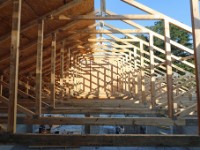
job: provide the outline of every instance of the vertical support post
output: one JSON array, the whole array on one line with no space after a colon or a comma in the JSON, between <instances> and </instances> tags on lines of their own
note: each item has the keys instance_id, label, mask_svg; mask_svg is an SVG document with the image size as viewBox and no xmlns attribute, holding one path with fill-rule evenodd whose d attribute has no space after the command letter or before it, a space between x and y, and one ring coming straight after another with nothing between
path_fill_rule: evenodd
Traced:
<instances>
[{"instance_id":1,"label":"vertical support post","mask_svg":"<svg viewBox=\"0 0 200 150\"><path fill-rule=\"evenodd\" d=\"M52 36L52 40L51 51L51 107L54 108L55 108L55 75L56 59L56 34L55 32Z\"/></svg>"},{"instance_id":2,"label":"vertical support post","mask_svg":"<svg viewBox=\"0 0 200 150\"><path fill-rule=\"evenodd\" d=\"M149 40L150 57L150 67L151 81L151 103L152 107L155 107L156 102L155 99L155 72L154 67L155 63L154 58L154 51L153 47L154 43L154 39L152 38L154 38L152 34L150 34L149 37L150 37Z\"/></svg>"},{"instance_id":3,"label":"vertical support post","mask_svg":"<svg viewBox=\"0 0 200 150\"><path fill-rule=\"evenodd\" d=\"M60 53L60 64L61 62L60 67L61 65L60 74L60 90L61 88L60 95L60 99L63 100L64 96L64 89L63 85L64 75L64 55L65 41L62 42L62 47Z\"/></svg>"},{"instance_id":4,"label":"vertical support post","mask_svg":"<svg viewBox=\"0 0 200 150\"><path fill-rule=\"evenodd\" d=\"M135 98L137 99L139 95L137 94L139 94L138 79L138 72L137 68L138 70L137 63L137 50L138 49L134 48L134 90Z\"/></svg>"},{"instance_id":5,"label":"vertical support post","mask_svg":"<svg viewBox=\"0 0 200 150\"><path fill-rule=\"evenodd\" d=\"M12 133L16 133L16 125L17 107L17 100L18 82L18 75L19 69L18 71L19 63L19 54L20 36L20 30L21 14L21 10L22 0L13 0L13 6L12 25L11 42L10 61L10 72L9 89L10 91L9 95L8 116L8 132Z\"/></svg>"},{"instance_id":6,"label":"vertical support post","mask_svg":"<svg viewBox=\"0 0 200 150\"><path fill-rule=\"evenodd\" d=\"M100 81L99 74L99 70L97 70L97 84L98 88L97 86L98 93L97 91L98 94L97 94L99 98L100 92L100 84L99 79Z\"/></svg>"},{"instance_id":7,"label":"vertical support post","mask_svg":"<svg viewBox=\"0 0 200 150\"><path fill-rule=\"evenodd\" d=\"M131 93L131 66L132 68L131 61L131 52L129 52L129 55L128 68L129 66L128 71L128 90L131 96L132 91Z\"/></svg>"},{"instance_id":8,"label":"vertical support post","mask_svg":"<svg viewBox=\"0 0 200 150\"><path fill-rule=\"evenodd\" d=\"M164 27L165 39L165 43L166 59L166 67L167 79L166 77L167 81L167 91L168 107L168 114L170 118L173 118L174 114L173 101L173 85L172 87L173 83L172 70L172 60L171 53L170 36L170 31L169 22L166 20L164 20Z\"/></svg>"},{"instance_id":9,"label":"vertical support post","mask_svg":"<svg viewBox=\"0 0 200 150\"><path fill-rule=\"evenodd\" d=\"M113 65L111 63L111 71L110 69L111 75L111 95L113 95L113 79L114 81L113 76L114 78L113 73L114 75Z\"/></svg>"},{"instance_id":10,"label":"vertical support post","mask_svg":"<svg viewBox=\"0 0 200 150\"><path fill-rule=\"evenodd\" d=\"M106 67L104 67L104 90L106 93L106 85L107 87L106 83L107 85L106 80Z\"/></svg>"},{"instance_id":11,"label":"vertical support post","mask_svg":"<svg viewBox=\"0 0 200 150\"><path fill-rule=\"evenodd\" d=\"M140 42L140 55L141 59L140 57L141 61L141 82L142 96L141 102L144 103L146 102L145 87L145 73L144 66L145 68L144 63L144 49L143 44L144 43Z\"/></svg>"},{"instance_id":12,"label":"vertical support post","mask_svg":"<svg viewBox=\"0 0 200 150\"><path fill-rule=\"evenodd\" d=\"M199 5L199 0L191 0L191 12L192 22L193 32L194 48L195 67L196 69L196 79L197 95L197 104L198 118L198 122L199 136L200 134L200 40L199 42L200 36L200 22Z\"/></svg>"},{"instance_id":13,"label":"vertical support post","mask_svg":"<svg viewBox=\"0 0 200 150\"><path fill-rule=\"evenodd\" d=\"M90 134L90 130L91 126L89 125L85 125L85 134ZM85 114L85 118L86 117L90 118L90 114Z\"/></svg>"},{"instance_id":14,"label":"vertical support post","mask_svg":"<svg viewBox=\"0 0 200 150\"><path fill-rule=\"evenodd\" d=\"M37 52L37 56L36 61L37 59L36 66L36 115L40 116L41 115L42 105L41 106L42 102L42 69L43 53L43 41L44 25L44 20L40 20L38 25L38 35Z\"/></svg>"},{"instance_id":15,"label":"vertical support post","mask_svg":"<svg viewBox=\"0 0 200 150\"><path fill-rule=\"evenodd\" d=\"M92 91L92 60L90 58L90 94Z\"/></svg>"},{"instance_id":16,"label":"vertical support post","mask_svg":"<svg viewBox=\"0 0 200 150\"><path fill-rule=\"evenodd\" d=\"M3 93L3 87L1 83L0 84L0 94L2 97ZM3 75L0 76L0 81L3 81Z\"/></svg>"},{"instance_id":17,"label":"vertical support post","mask_svg":"<svg viewBox=\"0 0 200 150\"><path fill-rule=\"evenodd\" d=\"M119 61L117 61L117 92L119 92Z\"/></svg>"},{"instance_id":18,"label":"vertical support post","mask_svg":"<svg viewBox=\"0 0 200 150\"><path fill-rule=\"evenodd\" d=\"M101 0L101 14L102 16L104 12L105 14L106 10L106 5L105 0Z\"/></svg>"},{"instance_id":19,"label":"vertical support post","mask_svg":"<svg viewBox=\"0 0 200 150\"><path fill-rule=\"evenodd\" d=\"M68 94L67 99L69 100L71 96L71 49L68 49L68 66L69 64L68 71Z\"/></svg>"},{"instance_id":20,"label":"vertical support post","mask_svg":"<svg viewBox=\"0 0 200 150\"><path fill-rule=\"evenodd\" d=\"M29 90L30 86L29 85L29 81L27 81L25 86L26 90L25 88L26 92L26 94L29 94Z\"/></svg>"}]
</instances>

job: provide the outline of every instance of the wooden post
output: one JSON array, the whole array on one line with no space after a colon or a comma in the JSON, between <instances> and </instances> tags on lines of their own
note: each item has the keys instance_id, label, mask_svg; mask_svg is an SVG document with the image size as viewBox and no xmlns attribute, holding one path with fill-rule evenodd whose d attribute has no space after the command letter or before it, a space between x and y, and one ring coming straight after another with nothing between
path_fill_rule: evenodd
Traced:
<instances>
[{"instance_id":1,"label":"wooden post","mask_svg":"<svg viewBox=\"0 0 200 150\"><path fill-rule=\"evenodd\" d=\"M90 134L90 125L85 125L85 134ZM85 114L85 117L90 117L90 114Z\"/></svg>"},{"instance_id":2,"label":"wooden post","mask_svg":"<svg viewBox=\"0 0 200 150\"><path fill-rule=\"evenodd\" d=\"M144 67L145 69L144 62L144 51L143 53L144 50L143 43L140 42L140 52L141 66L141 82L142 96L141 102L144 103L146 102L145 85L145 72Z\"/></svg>"},{"instance_id":3,"label":"wooden post","mask_svg":"<svg viewBox=\"0 0 200 150\"><path fill-rule=\"evenodd\" d=\"M90 58L90 94L92 91L92 60Z\"/></svg>"},{"instance_id":4,"label":"wooden post","mask_svg":"<svg viewBox=\"0 0 200 150\"><path fill-rule=\"evenodd\" d=\"M113 65L111 63L111 71L110 69L111 75L111 95L113 95L113 76L114 78L113 73L114 75Z\"/></svg>"},{"instance_id":5,"label":"wooden post","mask_svg":"<svg viewBox=\"0 0 200 150\"><path fill-rule=\"evenodd\" d=\"M55 32L52 36L52 40L51 51L51 107L54 108L55 108L55 75L56 59L56 34Z\"/></svg>"},{"instance_id":6,"label":"wooden post","mask_svg":"<svg viewBox=\"0 0 200 150\"><path fill-rule=\"evenodd\" d=\"M60 58L60 64L61 62L60 67L61 65L60 74L60 90L61 88L60 95L60 99L63 100L64 94L63 79L64 81L64 54L65 42L62 42L62 47L60 53L61 53Z\"/></svg>"},{"instance_id":7,"label":"wooden post","mask_svg":"<svg viewBox=\"0 0 200 150\"><path fill-rule=\"evenodd\" d=\"M104 66L104 90L106 93L106 68Z\"/></svg>"},{"instance_id":8,"label":"wooden post","mask_svg":"<svg viewBox=\"0 0 200 150\"><path fill-rule=\"evenodd\" d=\"M106 10L106 5L105 0L101 0L101 14L102 16L104 12L105 14Z\"/></svg>"},{"instance_id":9,"label":"wooden post","mask_svg":"<svg viewBox=\"0 0 200 150\"><path fill-rule=\"evenodd\" d=\"M154 41L153 37L154 38L152 34L150 34L149 37L150 37L149 40L150 56L150 66L151 80L151 103L152 107L155 107L156 102L155 99L155 72L154 68L155 70L154 65L155 65L154 58L154 51L153 47Z\"/></svg>"},{"instance_id":10,"label":"wooden post","mask_svg":"<svg viewBox=\"0 0 200 150\"><path fill-rule=\"evenodd\" d=\"M199 32L200 27L200 23L199 8L199 0L191 0L191 7L192 21L193 33L194 49L195 66L196 70L196 79L197 95L197 102L198 118L198 122L199 136L200 134L200 40L199 42L200 36L200 30Z\"/></svg>"},{"instance_id":11,"label":"wooden post","mask_svg":"<svg viewBox=\"0 0 200 150\"><path fill-rule=\"evenodd\" d=\"M40 116L42 112L41 113L42 104L41 106L42 98L42 69L43 53L43 41L44 25L44 20L40 20L38 26L38 37L37 50L37 54L36 71L36 115Z\"/></svg>"},{"instance_id":12,"label":"wooden post","mask_svg":"<svg viewBox=\"0 0 200 150\"><path fill-rule=\"evenodd\" d=\"M1 83L0 86L0 95L3 95L3 87ZM1 75L0 80L1 81L3 81L3 75Z\"/></svg>"},{"instance_id":13,"label":"wooden post","mask_svg":"<svg viewBox=\"0 0 200 150\"><path fill-rule=\"evenodd\" d=\"M137 63L137 50L138 49L134 48L134 80L135 78L134 83L134 90L135 98L137 99L139 97L139 93L138 80L138 73L136 72L138 72L137 68L138 70Z\"/></svg>"},{"instance_id":14,"label":"wooden post","mask_svg":"<svg viewBox=\"0 0 200 150\"><path fill-rule=\"evenodd\" d=\"M99 74L99 70L97 70L97 89L98 93L97 91L98 94L98 98L100 94L100 92L99 94L100 90L100 84L99 79L100 81Z\"/></svg>"},{"instance_id":15,"label":"wooden post","mask_svg":"<svg viewBox=\"0 0 200 150\"><path fill-rule=\"evenodd\" d=\"M173 118L174 114L173 103L173 86L172 69L172 60L171 53L170 36L170 31L169 22L166 20L164 20L165 42L166 59L166 67L167 79L166 77L167 81L167 92L168 108L168 116L171 118Z\"/></svg>"},{"instance_id":16,"label":"wooden post","mask_svg":"<svg viewBox=\"0 0 200 150\"><path fill-rule=\"evenodd\" d=\"M68 66L69 64L68 73L68 85L69 83L68 90L68 94L67 99L69 100L71 96L71 86L70 88L71 84L70 86L71 82L71 49L68 49Z\"/></svg>"},{"instance_id":17,"label":"wooden post","mask_svg":"<svg viewBox=\"0 0 200 150\"><path fill-rule=\"evenodd\" d=\"M25 88L26 91L26 94L29 94L29 81L27 81L25 86L26 90Z\"/></svg>"},{"instance_id":18,"label":"wooden post","mask_svg":"<svg viewBox=\"0 0 200 150\"><path fill-rule=\"evenodd\" d=\"M128 90L131 96L132 91L131 90L131 67L132 67L131 63L132 57L131 56L131 52L129 52L129 62L128 60L129 65L128 68L129 66L128 71Z\"/></svg>"},{"instance_id":19,"label":"wooden post","mask_svg":"<svg viewBox=\"0 0 200 150\"><path fill-rule=\"evenodd\" d=\"M11 42L10 61L10 72L9 91L11 93L9 93L8 118L8 132L12 133L16 133L16 125L17 107L17 100L18 82L18 76L19 58L19 54L20 36L20 31L21 13L21 9L22 1L20 0L13 0L13 6L12 25Z\"/></svg>"},{"instance_id":20,"label":"wooden post","mask_svg":"<svg viewBox=\"0 0 200 150\"><path fill-rule=\"evenodd\" d=\"M117 61L117 92L119 92L119 61Z\"/></svg>"}]
</instances>

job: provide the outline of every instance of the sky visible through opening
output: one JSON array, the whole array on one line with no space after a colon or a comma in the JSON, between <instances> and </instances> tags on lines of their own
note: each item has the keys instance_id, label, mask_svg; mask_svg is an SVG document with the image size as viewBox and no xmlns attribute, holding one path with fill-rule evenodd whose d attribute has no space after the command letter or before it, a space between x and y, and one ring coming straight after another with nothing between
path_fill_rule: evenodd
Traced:
<instances>
[{"instance_id":1,"label":"sky visible through opening","mask_svg":"<svg viewBox=\"0 0 200 150\"><path fill-rule=\"evenodd\" d=\"M190 5L190 0L136 0L136 1L145 5L153 9L166 15L183 23L189 26L191 26ZM106 9L121 15L126 14L145 14L145 13L125 3L120 0L106 0ZM122 23L119 21L105 21L108 22L110 24L117 26L116 27L122 28L124 29L129 28L131 27L125 24L126 23ZM144 26L148 26L153 25L155 21L135 21ZM95 8L98 9L100 8L100 0L94 0L95 2Z\"/></svg>"}]
</instances>

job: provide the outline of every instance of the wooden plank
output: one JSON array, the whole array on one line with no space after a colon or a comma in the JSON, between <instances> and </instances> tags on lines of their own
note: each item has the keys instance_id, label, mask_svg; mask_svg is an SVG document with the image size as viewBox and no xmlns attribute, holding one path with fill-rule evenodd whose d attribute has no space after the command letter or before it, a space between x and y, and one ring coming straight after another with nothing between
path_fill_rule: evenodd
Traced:
<instances>
[{"instance_id":1,"label":"wooden plank","mask_svg":"<svg viewBox=\"0 0 200 150\"><path fill-rule=\"evenodd\" d=\"M164 135L134 134L130 134L126 135L126 134L115 135L111 134L101 135L52 135L42 134L44 135L38 134L0 134L0 143L3 144L11 144L32 145L39 146L43 145L56 146L65 146L69 147L76 146L80 147L81 146L130 146L153 147L151 146L160 147L164 147L168 146L173 147L199 147L200 145L200 136L190 135Z\"/></svg>"},{"instance_id":2,"label":"wooden plank","mask_svg":"<svg viewBox=\"0 0 200 150\"><path fill-rule=\"evenodd\" d=\"M52 36L52 40L51 55L51 86L50 84L51 88L51 98L50 96L51 102L51 107L54 108L55 108L55 75L56 71L55 73L56 61L56 34L55 32Z\"/></svg>"},{"instance_id":3,"label":"wooden plank","mask_svg":"<svg viewBox=\"0 0 200 150\"><path fill-rule=\"evenodd\" d=\"M134 48L134 90L135 98L138 98L139 96L139 91L138 80L139 82L138 78L138 74L137 69L138 69L137 60L137 50L138 49Z\"/></svg>"},{"instance_id":4,"label":"wooden plank","mask_svg":"<svg viewBox=\"0 0 200 150\"><path fill-rule=\"evenodd\" d=\"M38 41L37 48L36 69L36 115L40 116L42 112L41 111L42 105L41 101L42 103L42 71L43 55L43 42L44 26L44 20L40 20L38 23Z\"/></svg>"},{"instance_id":5,"label":"wooden plank","mask_svg":"<svg viewBox=\"0 0 200 150\"><path fill-rule=\"evenodd\" d=\"M18 77L19 67L18 69L19 61L19 53L20 37L20 33L21 15L21 9L22 1L20 0L13 0L13 7L12 26L11 42L10 61L10 71L9 90L9 108L8 127L8 132L13 133L17 132L16 131L16 124L17 106L17 101L18 81Z\"/></svg>"},{"instance_id":6,"label":"wooden plank","mask_svg":"<svg viewBox=\"0 0 200 150\"><path fill-rule=\"evenodd\" d=\"M79 30L69 31L66 33L72 33L70 34L74 33L73 34L77 33L82 34L80 33L85 34L83 33L92 34L131 34L136 33L140 34L149 33L146 31L144 32L143 30L139 29L122 29L124 30L120 29L119 31L111 29L106 30L106 29L93 30L89 29L84 29L86 30Z\"/></svg>"},{"instance_id":7,"label":"wooden plank","mask_svg":"<svg viewBox=\"0 0 200 150\"><path fill-rule=\"evenodd\" d=\"M146 107L142 104L135 104L134 101L128 100L97 100L93 99L89 100L85 99L82 99L78 100L72 100L64 101L60 102L62 101L57 102L57 105L63 106L67 105L65 106L74 107L94 107L92 108L97 107L113 107L126 108L124 107L129 108L137 108L142 107L140 108L144 107L142 108Z\"/></svg>"},{"instance_id":8,"label":"wooden plank","mask_svg":"<svg viewBox=\"0 0 200 150\"><path fill-rule=\"evenodd\" d=\"M92 93L92 60L90 60L90 93Z\"/></svg>"},{"instance_id":9,"label":"wooden plank","mask_svg":"<svg viewBox=\"0 0 200 150\"><path fill-rule=\"evenodd\" d=\"M118 42L116 41L121 42L139 42L139 40L131 39L95 39L89 38L88 41L91 42Z\"/></svg>"},{"instance_id":10,"label":"wooden plank","mask_svg":"<svg viewBox=\"0 0 200 150\"><path fill-rule=\"evenodd\" d=\"M165 113L165 111L163 110L159 110L157 111L146 108L125 108L107 107L88 108L80 107L66 107L62 109L60 109L58 108L50 110L45 111L44 113L55 114L88 114L86 113L91 114L148 114L159 114L164 115Z\"/></svg>"},{"instance_id":11,"label":"wooden plank","mask_svg":"<svg viewBox=\"0 0 200 150\"><path fill-rule=\"evenodd\" d=\"M166 20L164 20L164 26L165 38L165 42L166 58L166 69L167 79L166 77L167 85L167 93L168 109L168 114L170 118L173 118L174 114L173 97L173 85L172 68L172 62L171 53L170 36L170 31L169 22Z\"/></svg>"},{"instance_id":12,"label":"wooden plank","mask_svg":"<svg viewBox=\"0 0 200 150\"><path fill-rule=\"evenodd\" d=\"M169 118L153 117L140 117L134 118L130 117L122 118L110 118L94 117L90 118L88 117L82 118L78 118L68 117L70 118L64 117L41 117L39 118L34 119L30 118L25 118L22 122L22 123L27 124L38 124L61 125L128 125L132 126L135 125L140 125L159 126L165 125L168 126L172 126L176 125L181 126L185 126L186 124L186 123L185 119L173 120Z\"/></svg>"},{"instance_id":13,"label":"wooden plank","mask_svg":"<svg viewBox=\"0 0 200 150\"><path fill-rule=\"evenodd\" d=\"M196 91L197 95L197 103L198 117L199 121L198 122L199 136L200 134L200 41L199 43L200 35L200 30L199 32L200 26L200 22L199 5L199 0L191 0L191 14L192 20L193 34L194 50L195 65L196 71L196 83L197 93Z\"/></svg>"},{"instance_id":14,"label":"wooden plank","mask_svg":"<svg viewBox=\"0 0 200 150\"><path fill-rule=\"evenodd\" d=\"M0 84L0 95L4 94L3 93L3 87L1 83ZM0 81L3 81L3 75L0 76Z\"/></svg>"},{"instance_id":15,"label":"wooden plank","mask_svg":"<svg viewBox=\"0 0 200 150\"><path fill-rule=\"evenodd\" d=\"M155 65L154 56L154 51L153 47L154 43L154 38L152 34L148 35L150 36L149 39L150 56L150 66L151 82L151 86L150 84L151 88L151 105L154 107L156 105L155 96L156 94L155 91L156 93L155 88L155 72L154 68L155 70L154 65Z\"/></svg>"},{"instance_id":16,"label":"wooden plank","mask_svg":"<svg viewBox=\"0 0 200 150\"><path fill-rule=\"evenodd\" d=\"M100 2L101 8L101 16L103 16L103 13L106 13L106 1L105 0L101 0L101 4Z\"/></svg>"},{"instance_id":17,"label":"wooden plank","mask_svg":"<svg viewBox=\"0 0 200 150\"><path fill-rule=\"evenodd\" d=\"M62 47L60 53L61 53L60 58L60 99L62 100L64 96L64 84L63 86L64 78L64 55L65 45L65 41L62 42Z\"/></svg>"},{"instance_id":18,"label":"wooden plank","mask_svg":"<svg viewBox=\"0 0 200 150\"><path fill-rule=\"evenodd\" d=\"M143 43L140 42L140 59L141 63L140 61L141 68L140 72L141 70L141 84L142 96L141 101L142 103L146 103L146 99L145 88L145 77L144 62L144 47Z\"/></svg>"},{"instance_id":19,"label":"wooden plank","mask_svg":"<svg viewBox=\"0 0 200 150\"><path fill-rule=\"evenodd\" d=\"M61 15L57 17L52 17L49 19L60 20L157 20L164 19L158 15L152 15L138 14L136 15L128 14L126 15L109 15L105 16L95 15L96 16L88 15L83 15L75 16L65 15Z\"/></svg>"}]
</instances>

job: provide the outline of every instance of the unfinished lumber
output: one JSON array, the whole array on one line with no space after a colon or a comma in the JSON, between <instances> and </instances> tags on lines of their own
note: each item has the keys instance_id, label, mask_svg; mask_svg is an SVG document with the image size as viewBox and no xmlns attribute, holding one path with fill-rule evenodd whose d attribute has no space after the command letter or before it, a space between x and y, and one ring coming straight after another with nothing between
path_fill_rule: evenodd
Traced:
<instances>
[{"instance_id":1,"label":"unfinished lumber","mask_svg":"<svg viewBox=\"0 0 200 150\"><path fill-rule=\"evenodd\" d=\"M19 61L19 52L20 38L20 34L21 16L21 10L22 0L13 0L13 5L12 24L12 30L11 37L12 35L11 42L10 61L10 67L9 94L9 103L8 107L9 111L8 122L8 132L13 133L17 132L16 131L16 124L17 106L18 83Z\"/></svg>"}]
</instances>

